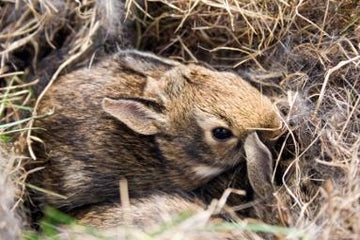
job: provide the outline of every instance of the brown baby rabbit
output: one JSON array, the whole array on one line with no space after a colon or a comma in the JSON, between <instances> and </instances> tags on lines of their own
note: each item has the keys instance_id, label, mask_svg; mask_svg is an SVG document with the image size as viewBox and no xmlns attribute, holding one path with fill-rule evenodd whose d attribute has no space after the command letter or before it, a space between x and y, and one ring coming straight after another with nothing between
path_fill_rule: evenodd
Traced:
<instances>
[{"instance_id":1,"label":"brown baby rabbit","mask_svg":"<svg viewBox=\"0 0 360 240\"><path fill-rule=\"evenodd\" d=\"M204 184L216 176L240 162L242 158L243 145L248 134L260 129L268 133L280 128L280 120L269 99L235 74L226 72L218 72L193 64L184 65L171 60L160 58L152 54L130 51L123 51L113 56L103 59L90 68L83 68L60 77L48 90L41 102L39 112L54 110L54 115L36 121L35 126L47 131L37 131L35 135L43 140L44 144L34 146L37 158L43 162L45 168L31 175L31 183L47 190L45 202L67 211L77 207L119 198L118 187L119 179L126 178L129 183L130 197L142 197L154 191L172 192L177 191L190 191ZM254 142L253 149L262 148Z\"/></svg>"}]
</instances>

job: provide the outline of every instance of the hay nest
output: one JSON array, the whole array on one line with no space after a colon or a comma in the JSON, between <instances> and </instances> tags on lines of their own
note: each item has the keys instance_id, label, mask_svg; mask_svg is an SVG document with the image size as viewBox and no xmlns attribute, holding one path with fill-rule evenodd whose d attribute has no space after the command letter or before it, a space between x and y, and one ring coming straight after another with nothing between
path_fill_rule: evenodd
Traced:
<instances>
[{"instance_id":1,"label":"hay nest","mask_svg":"<svg viewBox=\"0 0 360 240\"><path fill-rule=\"evenodd\" d=\"M47 78L55 82L58 75L90 61L94 54L106 54L119 47L134 47L185 62L203 62L217 69L235 71L270 96L283 114L287 131L278 141L276 149L278 156L276 164L278 189L275 194L276 202L270 210L257 213L260 220L275 215L277 220L276 224L290 231L268 232L276 236L284 235L291 237L294 231L306 232L311 238L338 239L357 239L360 233L360 168L359 164L360 142L360 26L360 6L357 0L342 0L336 1L314 0L307 1L259 0L222 1L212 0L174 0L144 1L128 0L124 4L119 1L25 1L16 0L0 2L0 46L1 68L0 139L13 154L27 151L30 141L37 141L31 135L32 121L36 117L36 99L31 87ZM13 158L6 155L1 160L3 166L13 166L14 171L3 169L0 188L11 183L15 188L14 192L7 193L8 198L1 200L1 210L6 212L4 221L15 226L23 225L14 222L15 216L9 215L9 208L17 208L24 195L24 173L21 167L24 158ZM247 237L256 239L260 236L251 228L244 228L248 233Z\"/></svg>"}]
</instances>

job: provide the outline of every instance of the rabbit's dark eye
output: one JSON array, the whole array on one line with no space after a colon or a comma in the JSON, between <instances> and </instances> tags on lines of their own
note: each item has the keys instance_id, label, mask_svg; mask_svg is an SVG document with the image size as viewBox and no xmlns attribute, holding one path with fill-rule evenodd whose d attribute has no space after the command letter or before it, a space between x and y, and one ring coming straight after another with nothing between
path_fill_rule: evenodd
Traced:
<instances>
[{"instance_id":1,"label":"rabbit's dark eye","mask_svg":"<svg viewBox=\"0 0 360 240\"><path fill-rule=\"evenodd\" d=\"M232 130L226 129L228 128L219 127L218 128L214 128L212 131L212 133L213 137L217 140L225 140L231 138L233 135L231 131Z\"/></svg>"}]
</instances>

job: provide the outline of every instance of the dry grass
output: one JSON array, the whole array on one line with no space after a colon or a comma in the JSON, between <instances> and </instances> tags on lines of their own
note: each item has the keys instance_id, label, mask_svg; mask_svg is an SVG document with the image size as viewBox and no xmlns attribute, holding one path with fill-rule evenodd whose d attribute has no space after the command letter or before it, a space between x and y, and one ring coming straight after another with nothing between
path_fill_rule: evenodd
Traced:
<instances>
[{"instance_id":1,"label":"dry grass","mask_svg":"<svg viewBox=\"0 0 360 240\"><path fill-rule=\"evenodd\" d=\"M278 141L276 148L278 155L276 163L277 175L273 180L279 185L275 195L276 200L270 209L258 212L259 218L264 220L275 215L275 225L306 232L312 239L358 239L360 235L360 120L360 26L360 6L357 0L311 0L307 1L263 0L220 1L216 0L180 0L144 1L128 0L125 5L129 18L134 20L138 37L134 44L141 49L150 50L159 54L186 62L205 62L215 68L235 71L251 82L272 98L284 115L284 121L287 131ZM118 23L117 4L104 5L104 1L97 1L100 7L96 10L94 1L32 1L9 0L0 3L0 49L1 67L0 140L18 151L31 150L31 141L40 141L31 136L32 121L36 116L36 100L30 87L41 83L43 78L55 80L58 75L85 59L91 59L96 46L103 44L106 33L114 36L124 29ZM14 208L23 195L23 173L11 180L18 187L17 198L10 194L3 206ZM244 237L259 240L263 235L247 225ZM16 170L21 161L13 161L11 157L4 157L0 160L5 164L12 164ZM8 170L1 178L8 179L7 175L14 172ZM145 238L144 232L132 238ZM294 236L274 232L275 236ZM30 78L35 75L40 76L38 80ZM191 230L178 228L183 233ZM87 232L81 231L79 237Z\"/></svg>"}]
</instances>

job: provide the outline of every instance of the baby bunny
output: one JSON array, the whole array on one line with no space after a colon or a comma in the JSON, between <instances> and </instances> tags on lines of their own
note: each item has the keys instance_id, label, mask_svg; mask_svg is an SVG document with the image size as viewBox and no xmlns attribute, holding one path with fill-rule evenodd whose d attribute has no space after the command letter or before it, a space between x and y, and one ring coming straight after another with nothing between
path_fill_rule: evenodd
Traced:
<instances>
[{"instance_id":1,"label":"baby bunny","mask_svg":"<svg viewBox=\"0 0 360 240\"><path fill-rule=\"evenodd\" d=\"M247 136L258 129L269 135L280 128L281 123L276 111L269 99L237 75L227 72L219 72L194 64L185 65L171 60L158 57L152 54L135 51L123 51L113 56L101 59L92 68L83 68L64 75L57 80L46 93L39 106L39 112L54 110L54 115L36 121L34 126L47 131L38 130L35 135L45 143L32 146L44 169L31 174L30 182L38 187L46 189L47 194L43 194L41 202L53 205L66 211L85 205L119 199L118 187L120 178L127 178L131 197L142 197L154 191L170 192L183 191L190 191L206 183L213 178L242 161L244 153L243 146ZM262 148L255 139L250 139L251 151Z\"/></svg>"}]
</instances>

